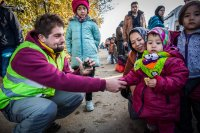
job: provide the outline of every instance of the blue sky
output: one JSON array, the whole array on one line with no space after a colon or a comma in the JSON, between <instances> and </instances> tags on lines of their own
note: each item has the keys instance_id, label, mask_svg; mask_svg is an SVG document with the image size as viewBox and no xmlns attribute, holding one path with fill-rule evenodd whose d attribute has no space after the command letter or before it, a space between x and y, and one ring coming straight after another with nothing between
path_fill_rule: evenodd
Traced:
<instances>
[{"instance_id":1,"label":"blue sky","mask_svg":"<svg viewBox=\"0 0 200 133\"><path fill-rule=\"evenodd\" d=\"M114 9L108 12L103 15L104 19L104 23L102 24L100 28L101 36L101 41L105 41L106 38L111 36L114 32L115 33L116 28L119 24L121 20L123 20L125 16L128 12L130 9L130 7L131 3L135 0L112 0L112 4L114 5ZM148 23L149 18L154 15L154 12L157 6L162 5L166 6L165 7L165 15L166 17L168 13L178 6L184 4L183 0L137 0L139 4L139 9L143 11L144 11L145 16L147 24Z\"/></svg>"}]
</instances>

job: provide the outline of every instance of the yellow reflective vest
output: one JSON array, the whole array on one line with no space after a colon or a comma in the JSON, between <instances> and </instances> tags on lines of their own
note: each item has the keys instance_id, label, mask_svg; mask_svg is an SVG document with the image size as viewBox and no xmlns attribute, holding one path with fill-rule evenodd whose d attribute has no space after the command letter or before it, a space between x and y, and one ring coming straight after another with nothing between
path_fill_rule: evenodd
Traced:
<instances>
[{"instance_id":1,"label":"yellow reflective vest","mask_svg":"<svg viewBox=\"0 0 200 133\"><path fill-rule=\"evenodd\" d=\"M3 85L1 86L0 93L0 109L2 109L6 107L12 99L13 100L17 100L28 97L47 97L54 96L55 92L55 89L53 88L47 87L36 82L26 78L16 72L12 69L11 63L16 54L22 49L25 48L31 48L37 50L37 51L42 53L46 58L47 61L51 64L52 64L61 71L63 70L64 64L64 60L66 55L64 51L60 53L60 54L57 59L56 57L56 62L47 54L37 45L33 43L26 41L24 43L20 44L15 51L12 56L10 60L9 65L7 69L7 72L3 80Z\"/></svg>"}]
</instances>

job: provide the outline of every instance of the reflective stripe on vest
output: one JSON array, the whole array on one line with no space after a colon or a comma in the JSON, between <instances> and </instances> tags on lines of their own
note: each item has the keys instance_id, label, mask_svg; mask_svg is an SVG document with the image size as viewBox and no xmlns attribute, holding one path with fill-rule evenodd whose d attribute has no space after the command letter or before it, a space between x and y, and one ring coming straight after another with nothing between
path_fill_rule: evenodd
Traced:
<instances>
[{"instance_id":1,"label":"reflective stripe on vest","mask_svg":"<svg viewBox=\"0 0 200 133\"><path fill-rule=\"evenodd\" d=\"M4 85L2 85L2 89L1 87L3 93L8 97L22 97L22 95L16 94L14 93L9 89L4 88Z\"/></svg>"},{"instance_id":2,"label":"reflective stripe on vest","mask_svg":"<svg viewBox=\"0 0 200 133\"><path fill-rule=\"evenodd\" d=\"M12 55L10 60L9 65L7 69L7 73L3 80L3 85L1 89L0 90L0 109L2 109L8 105L11 100L17 100L28 97L47 97L54 96L55 92L55 89L53 88L47 87L36 82L28 79L22 76L16 72L12 69L11 63L13 59L18 52L19 51L24 48L31 48L43 54L46 58L47 62L48 62L53 65L61 71L63 70L64 64L65 53L63 52L61 52L59 56L55 59L57 60L55 61L40 48L40 47L33 43L25 41L25 42L19 45Z\"/></svg>"},{"instance_id":3,"label":"reflective stripe on vest","mask_svg":"<svg viewBox=\"0 0 200 133\"><path fill-rule=\"evenodd\" d=\"M7 73L6 75L8 80L12 81L12 82L17 84L20 83L24 83L29 85L33 87L40 88L47 88L47 87L36 82L28 79L22 79L16 78L13 76Z\"/></svg>"}]
</instances>

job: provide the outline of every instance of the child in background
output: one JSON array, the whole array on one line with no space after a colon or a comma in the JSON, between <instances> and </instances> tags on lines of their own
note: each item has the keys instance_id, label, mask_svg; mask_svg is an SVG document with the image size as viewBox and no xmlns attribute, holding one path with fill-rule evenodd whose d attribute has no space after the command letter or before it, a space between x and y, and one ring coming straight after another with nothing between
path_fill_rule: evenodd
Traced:
<instances>
[{"instance_id":1,"label":"child in background","mask_svg":"<svg viewBox=\"0 0 200 133\"><path fill-rule=\"evenodd\" d=\"M111 64L113 64L117 62L117 58L116 55L117 51L115 42L115 38L113 37L110 38L110 43L108 51L111 57Z\"/></svg>"},{"instance_id":2,"label":"child in background","mask_svg":"<svg viewBox=\"0 0 200 133\"><path fill-rule=\"evenodd\" d=\"M185 65L181 54L179 54L177 49L169 47L170 41L169 31L160 27L156 27L149 31L147 39L147 48L144 52L141 59L139 59L135 62L134 69L132 70L125 76L121 80L126 81L128 85L137 85L133 93L132 99L133 103L132 105L135 110L136 114L141 118L145 119L147 123L147 126L151 132L168 133L174 133L175 124L179 119L180 93L182 88L185 84L187 80L188 74L188 70Z\"/></svg>"},{"instance_id":3,"label":"child in background","mask_svg":"<svg viewBox=\"0 0 200 133\"><path fill-rule=\"evenodd\" d=\"M94 60L95 62L95 66L99 66L100 65L99 61L98 52L98 48L100 41L100 33L97 24L88 16L89 10L89 4L88 0L73 0L72 3L73 13L74 11L75 16L70 20L69 25L66 32L66 37L67 49L69 53L71 56L71 65L73 69L77 69L78 67L78 62L76 61L76 57L78 57L83 61L88 57ZM92 100L92 93L86 93L86 110L88 111L92 111L94 110L94 106ZM94 72L89 76L94 77L95 73L95 69L94 67Z\"/></svg>"},{"instance_id":4,"label":"child in background","mask_svg":"<svg viewBox=\"0 0 200 133\"><path fill-rule=\"evenodd\" d=\"M189 71L189 79L187 83L184 88L184 92L182 97L181 98L181 106L180 123L179 128L181 133L191 133L193 132L192 123L192 119L193 115L194 115L197 121L197 129L199 133L200 133L200 1L190 1L183 6L179 13L179 19L178 17L179 22L183 27L184 28L180 35L179 34L177 46L179 49L180 53L184 56L186 65L188 67Z\"/></svg>"}]
</instances>

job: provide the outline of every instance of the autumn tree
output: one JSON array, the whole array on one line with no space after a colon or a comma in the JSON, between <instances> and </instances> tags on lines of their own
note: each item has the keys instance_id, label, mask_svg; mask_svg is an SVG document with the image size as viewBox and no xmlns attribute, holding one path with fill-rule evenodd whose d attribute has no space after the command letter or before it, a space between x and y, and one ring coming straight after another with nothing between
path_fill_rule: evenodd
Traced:
<instances>
[{"instance_id":1,"label":"autumn tree","mask_svg":"<svg viewBox=\"0 0 200 133\"><path fill-rule=\"evenodd\" d=\"M35 20L37 17L38 16L45 13L54 13L60 15L61 17L64 21L67 26L69 18L73 16L74 14L71 6L72 0L9 0L8 2L7 0L7 5L13 6L14 11L15 10L21 25L23 29L23 33L25 34L30 30L33 28L33 24ZM103 20L102 14L112 9L112 7L110 4L112 0L90 0L90 16L93 18L95 18L99 26L102 24Z\"/></svg>"}]
</instances>

